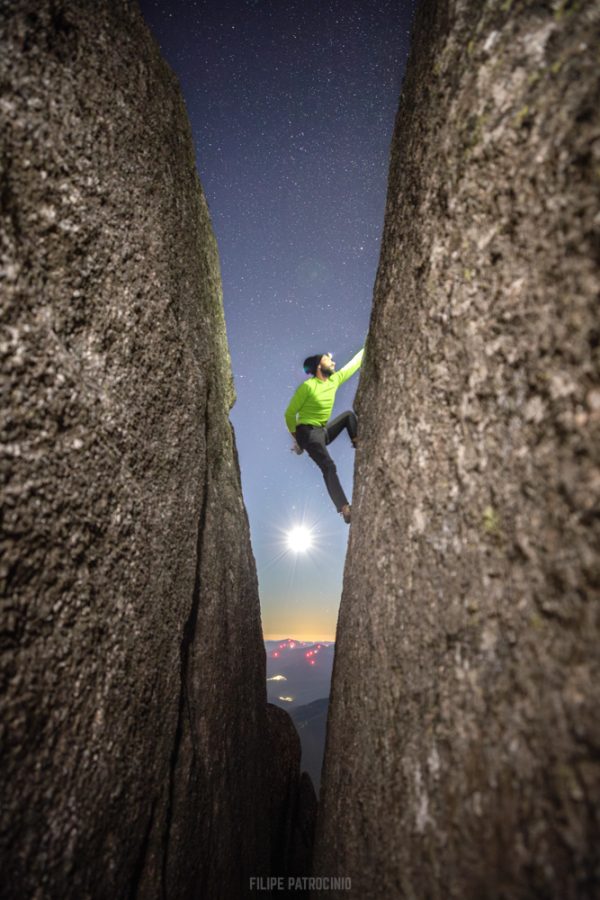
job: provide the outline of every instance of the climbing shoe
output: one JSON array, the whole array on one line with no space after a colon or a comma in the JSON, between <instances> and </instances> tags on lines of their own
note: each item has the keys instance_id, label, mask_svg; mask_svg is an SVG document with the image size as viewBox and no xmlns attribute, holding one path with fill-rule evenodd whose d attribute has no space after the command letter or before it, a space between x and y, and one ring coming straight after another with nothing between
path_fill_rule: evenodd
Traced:
<instances>
[{"instance_id":1,"label":"climbing shoe","mask_svg":"<svg viewBox=\"0 0 600 900\"><path fill-rule=\"evenodd\" d=\"M350 524L351 520L351 509L350 505L345 505L340 512L346 524Z\"/></svg>"}]
</instances>

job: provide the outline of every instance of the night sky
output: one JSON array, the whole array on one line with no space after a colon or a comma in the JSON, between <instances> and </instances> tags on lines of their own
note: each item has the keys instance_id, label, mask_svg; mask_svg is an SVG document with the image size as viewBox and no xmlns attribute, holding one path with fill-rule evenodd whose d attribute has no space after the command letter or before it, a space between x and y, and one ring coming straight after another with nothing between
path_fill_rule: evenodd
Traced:
<instances>
[{"instance_id":1,"label":"night sky","mask_svg":"<svg viewBox=\"0 0 600 900\"><path fill-rule=\"evenodd\" d=\"M235 429L254 554L257 562L265 638L291 636L301 639L334 639L348 530L327 495L320 471L306 455L294 456L282 414L303 376L302 362L307 355L332 351L339 369L363 346L368 327L383 220L391 135L408 49L415 0L141 0L142 11L180 83L192 125L199 174L207 198L220 253L226 322L237 397L231 416ZM330 447L344 488L350 497L354 454L345 432ZM285 534L301 521L313 528L314 545L306 554L296 554L286 549ZM333 416L351 407L361 371L338 390Z\"/></svg>"}]
</instances>

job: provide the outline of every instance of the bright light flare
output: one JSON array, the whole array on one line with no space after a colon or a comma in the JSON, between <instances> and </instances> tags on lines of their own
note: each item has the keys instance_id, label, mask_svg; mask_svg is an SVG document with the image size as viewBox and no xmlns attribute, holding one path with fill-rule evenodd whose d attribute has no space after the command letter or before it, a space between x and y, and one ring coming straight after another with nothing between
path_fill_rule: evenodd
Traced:
<instances>
[{"instance_id":1,"label":"bright light flare","mask_svg":"<svg viewBox=\"0 0 600 900\"><path fill-rule=\"evenodd\" d=\"M303 553L310 549L313 543L311 531L304 526L297 526L287 533L287 545L289 549L296 553Z\"/></svg>"}]
</instances>

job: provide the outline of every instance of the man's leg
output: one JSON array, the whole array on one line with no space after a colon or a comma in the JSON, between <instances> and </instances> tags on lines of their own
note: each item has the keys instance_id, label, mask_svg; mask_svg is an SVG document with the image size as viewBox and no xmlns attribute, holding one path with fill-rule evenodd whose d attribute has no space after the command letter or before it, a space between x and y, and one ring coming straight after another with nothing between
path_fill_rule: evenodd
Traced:
<instances>
[{"instance_id":1,"label":"man's leg","mask_svg":"<svg viewBox=\"0 0 600 900\"><path fill-rule=\"evenodd\" d=\"M357 417L353 411L347 411L338 416L329 423L326 428L326 443L329 444L340 434L342 430L346 429L353 444L355 443L357 434Z\"/></svg>"},{"instance_id":2,"label":"man's leg","mask_svg":"<svg viewBox=\"0 0 600 900\"><path fill-rule=\"evenodd\" d=\"M326 434L326 429L313 428L310 433L307 441L302 443L308 454L319 467L323 475L327 490L338 512L342 511L343 507L348 506L348 501L338 478L336 466L325 446Z\"/></svg>"}]
</instances>

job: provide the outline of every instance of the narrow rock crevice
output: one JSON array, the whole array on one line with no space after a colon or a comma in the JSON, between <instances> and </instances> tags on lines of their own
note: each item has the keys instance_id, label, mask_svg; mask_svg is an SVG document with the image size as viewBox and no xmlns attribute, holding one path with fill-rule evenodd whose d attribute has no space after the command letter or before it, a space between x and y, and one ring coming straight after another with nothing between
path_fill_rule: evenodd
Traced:
<instances>
[{"instance_id":1,"label":"narrow rock crevice","mask_svg":"<svg viewBox=\"0 0 600 900\"><path fill-rule=\"evenodd\" d=\"M138 893L142 879L150 843L151 836L154 825L157 803L156 799L152 801L143 838L139 849L137 861L133 869L131 879L131 886L127 900L138 900Z\"/></svg>"},{"instance_id":2,"label":"narrow rock crevice","mask_svg":"<svg viewBox=\"0 0 600 900\"><path fill-rule=\"evenodd\" d=\"M164 848L161 870L162 900L169 900L167 875L169 858L169 847L172 823L176 773L178 767L180 746L184 727L183 719L186 710L192 749L192 766L196 763L198 757L194 734L194 723L190 705L188 678L189 657L196 631L201 599L202 548L205 534L206 522L206 514L209 492L210 463L207 457L204 461L204 479L202 487L202 502L198 522L195 578L189 615L184 624L180 650L180 693L178 707L177 723L173 743L173 750L169 763L168 786L168 799L165 815L165 831L163 841ZM204 447L208 448L210 386L204 404Z\"/></svg>"}]
</instances>

